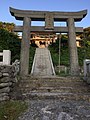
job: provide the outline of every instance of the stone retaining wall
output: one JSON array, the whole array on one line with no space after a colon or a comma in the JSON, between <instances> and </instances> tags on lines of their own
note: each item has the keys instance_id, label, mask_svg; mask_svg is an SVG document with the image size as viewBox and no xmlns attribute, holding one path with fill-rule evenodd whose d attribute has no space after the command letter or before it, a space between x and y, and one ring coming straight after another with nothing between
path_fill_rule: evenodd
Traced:
<instances>
[{"instance_id":1,"label":"stone retaining wall","mask_svg":"<svg viewBox=\"0 0 90 120\"><path fill-rule=\"evenodd\" d=\"M13 64L8 66L6 65L0 65L0 101L3 101L11 99L10 98L10 92L11 92L14 85L17 81L17 77L16 77L19 71L19 62L17 59Z\"/></svg>"}]
</instances>

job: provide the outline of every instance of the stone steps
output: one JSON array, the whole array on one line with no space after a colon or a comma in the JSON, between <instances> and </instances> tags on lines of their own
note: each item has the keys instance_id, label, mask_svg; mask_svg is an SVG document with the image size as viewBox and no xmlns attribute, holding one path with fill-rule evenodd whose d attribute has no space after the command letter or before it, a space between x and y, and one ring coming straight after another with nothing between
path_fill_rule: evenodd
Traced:
<instances>
[{"instance_id":1,"label":"stone steps","mask_svg":"<svg viewBox=\"0 0 90 120\"><path fill-rule=\"evenodd\" d=\"M67 80L69 81L65 80L61 80L55 79L56 80L51 80L47 79L49 80L24 80L19 82L24 83L28 83L26 82L31 83L50 83L48 82L57 83L59 82L64 83L62 82L66 83L70 82L71 83L83 83L83 81L76 81L72 80L74 81L71 81Z\"/></svg>"},{"instance_id":2,"label":"stone steps","mask_svg":"<svg viewBox=\"0 0 90 120\"><path fill-rule=\"evenodd\" d=\"M83 101L81 100L90 102L90 94L77 94L73 93L75 94L71 93L64 93L66 92L62 93L56 93L58 92L54 93L51 93L47 92L43 93L39 92L40 93L35 92L37 93L23 93L22 95L22 99L53 99L66 100L78 100Z\"/></svg>"},{"instance_id":3,"label":"stone steps","mask_svg":"<svg viewBox=\"0 0 90 120\"><path fill-rule=\"evenodd\" d=\"M38 99L36 98L43 99L55 99L76 100L85 100L90 101L90 86L82 80L80 78L76 77L62 77L56 78L58 77L54 78L37 78L25 77L21 79L20 78L19 83L17 88L17 92L19 98L19 94L18 93L20 93L20 98L23 99Z\"/></svg>"},{"instance_id":4,"label":"stone steps","mask_svg":"<svg viewBox=\"0 0 90 120\"><path fill-rule=\"evenodd\" d=\"M74 81L72 80L77 81L83 81L79 78L81 77L59 77L55 76L51 77L43 76L37 77L29 76L26 76L18 78L22 81L21 82L25 81L23 82L28 81L49 81L47 80L52 81L58 81L56 80L61 81L63 80L64 81Z\"/></svg>"},{"instance_id":5,"label":"stone steps","mask_svg":"<svg viewBox=\"0 0 90 120\"><path fill-rule=\"evenodd\" d=\"M79 78L70 78L66 77L68 78L63 77L57 78L32 78L26 77L28 78L21 78L20 83L21 84L28 84L26 83L31 84L35 84L33 83L39 84L37 83L42 84L54 84L61 83L59 84L65 83L63 84L67 83L65 84L69 83L71 83L75 84L73 83L82 84L87 84L83 82L84 81Z\"/></svg>"},{"instance_id":6,"label":"stone steps","mask_svg":"<svg viewBox=\"0 0 90 120\"><path fill-rule=\"evenodd\" d=\"M79 82L75 81L72 81L74 82L70 81L66 82L67 81L55 81L57 80L53 81L48 81L50 80L46 81L31 81L33 82L29 81L21 82L19 85L19 87L25 87L23 88L27 87L25 88L30 88L35 87L33 88L37 87L35 88L46 87L54 87L55 89L55 87L59 88L60 86L67 87L78 87L76 88L81 87L87 88L87 84L86 83L82 81L77 81ZM23 85L24 85L25 86L23 86Z\"/></svg>"},{"instance_id":7,"label":"stone steps","mask_svg":"<svg viewBox=\"0 0 90 120\"><path fill-rule=\"evenodd\" d=\"M84 94L88 92L90 92L90 89L86 88L83 87L79 89L80 88L70 87L44 87L36 88L32 87L34 88L21 88L19 89L23 92L34 92L32 93L37 92L41 92L42 93L47 92L51 93L55 92L60 93L62 92L71 93L69 92L74 93L84 93Z\"/></svg>"}]
</instances>

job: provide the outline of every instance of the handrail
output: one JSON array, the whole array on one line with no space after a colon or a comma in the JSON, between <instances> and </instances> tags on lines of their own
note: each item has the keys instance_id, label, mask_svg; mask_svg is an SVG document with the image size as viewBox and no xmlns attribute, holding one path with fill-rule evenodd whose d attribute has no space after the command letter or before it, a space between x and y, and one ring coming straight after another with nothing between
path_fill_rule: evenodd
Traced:
<instances>
[{"instance_id":1,"label":"handrail","mask_svg":"<svg viewBox=\"0 0 90 120\"><path fill-rule=\"evenodd\" d=\"M56 75L55 72L52 60L51 55L49 50L48 49L49 55L51 66L52 71L53 75Z\"/></svg>"},{"instance_id":2,"label":"handrail","mask_svg":"<svg viewBox=\"0 0 90 120\"><path fill-rule=\"evenodd\" d=\"M33 75L35 64L36 54L36 50L35 53L33 63L31 71L31 75Z\"/></svg>"}]
</instances>

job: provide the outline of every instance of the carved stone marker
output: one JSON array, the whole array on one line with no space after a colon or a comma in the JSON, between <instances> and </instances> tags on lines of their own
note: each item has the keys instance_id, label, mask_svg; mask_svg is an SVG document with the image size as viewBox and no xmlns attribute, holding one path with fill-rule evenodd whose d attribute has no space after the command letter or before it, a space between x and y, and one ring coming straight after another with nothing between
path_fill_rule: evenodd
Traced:
<instances>
[{"instance_id":1,"label":"carved stone marker","mask_svg":"<svg viewBox=\"0 0 90 120\"><path fill-rule=\"evenodd\" d=\"M54 29L54 22L53 13L49 13L51 12L45 14L45 29L50 30Z\"/></svg>"}]
</instances>

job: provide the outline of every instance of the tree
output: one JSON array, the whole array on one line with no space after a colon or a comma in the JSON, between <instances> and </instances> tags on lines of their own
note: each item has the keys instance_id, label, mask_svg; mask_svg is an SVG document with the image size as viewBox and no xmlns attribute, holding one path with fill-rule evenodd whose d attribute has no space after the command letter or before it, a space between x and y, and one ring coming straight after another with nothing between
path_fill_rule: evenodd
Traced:
<instances>
[{"instance_id":1,"label":"tree","mask_svg":"<svg viewBox=\"0 0 90 120\"><path fill-rule=\"evenodd\" d=\"M10 32L13 32L13 29L15 25L14 23L10 23L0 22L0 29L4 29Z\"/></svg>"},{"instance_id":2,"label":"tree","mask_svg":"<svg viewBox=\"0 0 90 120\"><path fill-rule=\"evenodd\" d=\"M0 51L7 50L11 50L11 54L12 62L16 61L15 60L15 59L19 59L20 57L20 50L21 42L18 36L13 33L10 32L5 29L0 29Z\"/></svg>"},{"instance_id":3,"label":"tree","mask_svg":"<svg viewBox=\"0 0 90 120\"><path fill-rule=\"evenodd\" d=\"M68 42L68 37L65 33L65 35L62 35L61 38L61 42L60 47L61 45L60 51L60 55L61 53L60 58L60 64L63 65L69 66L69 55ZM58 65L59 57L59 37L58 35L56 42L51 44L49 47L49 48L51 52L53 62L56 67Z\"/></svg>"},{"instance_id":4,"label":"tree","mask_svg":"<svg viewBox=\"0 0 90 120\"><path fill-rule=\"evenodd\" d=\"M85 27L83 34L80 35L80 36L83 40L83 47L85 54L85 59L90 59L90 27L86 28Z\"/></svg>"}]
</instances>

